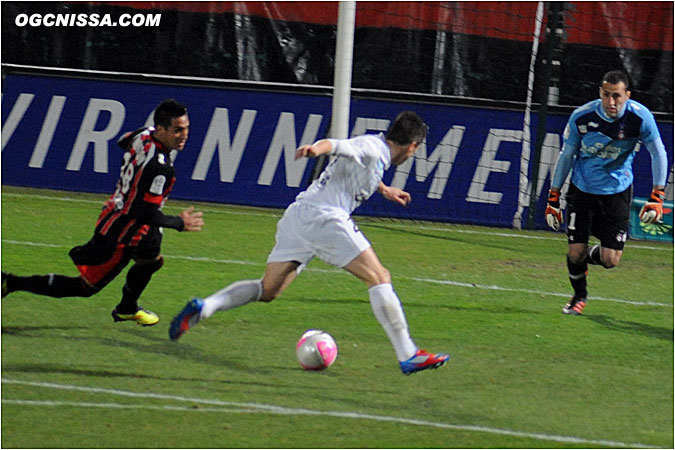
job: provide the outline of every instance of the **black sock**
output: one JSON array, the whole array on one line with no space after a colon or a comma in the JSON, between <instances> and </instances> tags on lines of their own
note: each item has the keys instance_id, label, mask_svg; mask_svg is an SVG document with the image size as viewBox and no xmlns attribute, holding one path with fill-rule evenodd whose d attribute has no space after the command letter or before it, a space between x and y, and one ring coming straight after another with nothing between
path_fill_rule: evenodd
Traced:
<instances>
[{"instance_id":1,"label":"black sock","mask_svg":"<svg viewBox=\"0 0 675 450\"><path fill-rule=\"evenodd\" d=\"M576 298L587 298L587 264L585 261L582 263L572 263L568 256L567 263L568 271L570 282L574 290L574 294Z\"/></svg>"},{"instance_id":2,"label":"black sock","mask_svg":"<svg viewBox=\"0 0 675 450\"><path fill-rule=\"evenodd\" d=\"M126 282L122 289L122 298L116 309L119 314L132 314L139 310L138 299L148 284L153 274L163 266L163 258L149 264L134 264L129 270L127 274Z\"/></svg>"},{"instance_id":3,"label":"black sock","mask_svg":"<svg viewBox=\"0 0 675 450\"><path fill-rule=\"evenodd\" d=\"M586 262L589 264L598 265L602 265L601 256L601 248L599 244L587 249Z\"/></svg>"},{"instance_id":4,"label":"black sock","mask_svg":"<svg viewBox=\"0 0 675 450\"><path fill-rule=\"evenodd\" d=\"M61 275L52 274L44 275L36 275L24 277L8 274L7 277L7 284L8 292L20 291L24 291L56 298L69 297L89 297L98 291L90 287L79 277L69 277Z\"/></svg>"}]
</instances>

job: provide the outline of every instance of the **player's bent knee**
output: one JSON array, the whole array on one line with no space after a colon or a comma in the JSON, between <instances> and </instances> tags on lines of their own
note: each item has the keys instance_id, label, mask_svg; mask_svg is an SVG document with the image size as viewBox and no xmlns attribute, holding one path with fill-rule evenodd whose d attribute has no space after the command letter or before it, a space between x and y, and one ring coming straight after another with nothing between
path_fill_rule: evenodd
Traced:
<instances>
[{"instance_id":1,"label":"player's bent knee","mask_svg":"<svg viewBox=\"0 0 675 450\"><path fill-rule=\"evenodd\" d=\"M259 301L267 303L271 302L279 295L276 293L267 293L267 291L263 290L263 293Z\"/></svg>"},{"instance_id":2,"label":"player's bent knee","mask_svg":"<svg viewBox=\"0 0 675 450\"><path fill-rule=\"evenodd\" d=\"M263 302L268 303L272 301L276 298L277 298L280 292L280 288L270 287L265 287L263 284L262 289L262 293L260 297L259 301Z\"/></svg>"},{"instance_id":3,"label":"player's bent knee","mask_svg":"<svg viewBox=\"0 0 675 450\"><path fill-rule=\"evenodd\" d=\"M160 255L159 257L153 260L149 261L136 261L136 264L140 267L145 271L152 274L156 272L161 269L164 263L163 257Z\"/></svg>"},{"instance_id":4,"label":"player's bent knee","mask_svg":"<svg viewBox=\"0 0 675 450\"><path fill-rule=\"evenodd\" d=\"M100 292L101 288L98 288L89 284L87 281L82 278L80 278L81 284L81 297L85 297L86 298L91 297Z\"/></svg>"},{"instance_id":5,"label":"player's bent knee","mask_svg":"<svg viewBox=\"0 0 675 450\"><path fill-rule=\"evenodd\" d=\"M569 261L574 264L579 264L583 263L586 259L586 255L585 252L569 252L568 255Z\"/></svg>"},{"instance_id":6,"label":"player's bent knee","mask_svg":"<svg viewBox=\"0 0 675 450\"><path fill-rule=\"evenodd\" d=\"M377 270L370 273L368 278L363 279L369 287L370 287L382 284L391 284L391 273L385 268L383 267L379 270Z\"/></svg>"},{"instance_id":7,"label":"player's bent knee","mask_svg":"<svg viewBox=\"0 0 675 450\"><path fill-rule=\"evenodd\" d=\"M602 265L605 269L611 269L617 266L619 262L619 258L609 258L606 262L603 258Z\"/></svg>"},{"instance_id":8,"label":"player's bent knee","mask_svg":"<svg viewBox=\"0 0 675 450\"><path fill-rule=\"evenodd\" d=\"M153 264L153 267L155 270L156 271L162 268L164 263L164 261L163 256L160 255L155 261Z\"/></svg>"},{"instance_id":9,"label":"player's bent knee","mask_svg":"<svg viewBox=\"0 0 675 450\"><path fill-rule=\"evenodd\" d=\"M619 264L622 255L622 251L613 251L608 251L601 253L601 260L602 266L606 269L611 269L615 267Z\"/></svg>"},{"instance_id":10,"label":"player's bent knee","mask_svg":"<svg viewBox=\"0 0 675 450\"><path fill-rule=\"evenodd\" d=\"M379 283L377 284L384 284L391 283L391 274L389 270L385 268L384 268L380 271L379 276Z\"/></svg>"}]
</instances>

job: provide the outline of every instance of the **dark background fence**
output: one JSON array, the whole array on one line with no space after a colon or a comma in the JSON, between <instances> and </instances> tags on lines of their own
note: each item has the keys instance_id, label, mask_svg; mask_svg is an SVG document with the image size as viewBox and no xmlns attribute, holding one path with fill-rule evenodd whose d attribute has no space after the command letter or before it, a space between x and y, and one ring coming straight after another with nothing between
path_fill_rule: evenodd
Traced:
<instances>
[{"instance_id":1,"label":"dark background fence","mask_svg":"<svg viewBox=\"0 0 675 450\"><path fill-rule=\"evenodd\" d=\"M55 67L202 77L332 86L338 2L2 2L2 63ZM357 2L353 79L352 87L520 102L525 102L537 2ZM553 80L559 96L552 101L561 105L579 105L597 96L597 85L604 71L622 68L631 76L633 97L656 112L673 113L673 2L560 2L561 38L556 46ZM14 22L17 14L132 14L137 13L162 13L160 27L20 27ZM540 102L546 89L542 80L546 56L541 45L535 72L535 102ZM546 2L545 24L553 23L551 3ZM546 40L546 25L541 40Z\"/></svg>"}]
</instances>

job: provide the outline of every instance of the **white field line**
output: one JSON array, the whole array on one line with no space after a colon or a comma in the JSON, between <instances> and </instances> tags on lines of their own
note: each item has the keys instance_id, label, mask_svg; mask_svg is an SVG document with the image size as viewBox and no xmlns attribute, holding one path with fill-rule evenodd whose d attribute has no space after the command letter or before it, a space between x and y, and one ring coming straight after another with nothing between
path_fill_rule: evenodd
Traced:
<instances>
[{"instance_id":1,"label":"white field line","mask_svg":"<svg viewBox=\"0 0 675 450\"><path fill-rule=\"evenodd\" d=\"M487 290L511 292L518 292L537 295L568 298L570 294L527 289L521 288L513 288L494 285L487 285L449 280L440 280L427 278L413 277L403 275L399 276L397 274L396 278L431 284L447 285L457 287L471 288L483 290ZM264 268L265 264L261 262L257 262L214 258L163 254L164 258L188 260L190 261L222 264L245 265L258 266ZM595 296L588 296L589 300L613 302L632 305L641 306L674 307L675 305L666 303L633 300ZM70 246L57 245L53 244L11 240L2 239L2 243L14 245L39 246L54 248L70 248ZM307 268L305 271L321 273L341 274L350 275L346 271L339 269L329 269Z\"/></svg>"},{"instance_id":2,"label":"white field line","mask_svg":"<svg viewBox=\"0 0 675 450\"><path fill-rule=\"evenodd\" d=\"M410 277L399 277L427 283L448 285L489 290L513 292L520 292L529 294L533 294L545 296L565 297L566 298L570 297L570 293L559 293L517 288L509 288L493 285L483 285L471 283L465 283L446 280L439 280ZM640 306L652 306L673 307L673 304L669 304L656 302L628 300L595 296L588 296L589 300L614 302Z\"/></svg>"},{"instance_id":3,"label":"white field line","mask_svg":"<svg viewBox=\"0 0 675 450\"><path fill-rule=\"evenodd\" d=\"M105 200L80 199L71 197L62 197L32 194L2 193L2 196L21 198L30 198L42 200L55 201L92 204L102 206ZM276 217L280 218L282 214L274 211L261 211L257 212L253 211L238 211L231 209L226 209L228 206L237 207L232 205L223 205L223 209L197 208L204 213L212 213L251 216ZM168 204L164 209L180 211L181 207L175 206ZM185 200L179 200L183 202L190 202Z\"/></svg>"},{"instance_id":4,"label":"white field line","mask_svg":"<svg viewBox=\"0 0 675 450\"><path fill-rule=\"evenodd\" d=\"M115 409L144 409L206 413L258 413L284 415L305 415L388 422L419 426L504 435L573 444L585 444L627 448L659 448L638 443L633 444L608 440L598 440L541 433L534 433L472 425L461 425L391 416L385 416L343 411L314 410L302 408L290 408L267 404L235 402L143 392L137 392L40 382L34 382L2 378L2 383L53 389L129 397L136 399L146 398L187 403L192 406L152 405L84 402L20 400L2 399L2 403L28 406L61 407L91 407ZM194 408L194 404L206 404L217 408Z\"/></svg>"},{"instance_id":5,"label":"white field line","mask_svg":"<svg viewBox=\"0 0 675 450\"><path fill-rule=\"evenodd\" d=\"M566 242L566 238L562 235L556 236L542 236L523 234L512 232L499 232L461 229L446 227L425 225L409 224L388 223L387 227L433 231L449 233L472 234L479 235L536 240L546 240ZM239 211L231 209L226 209L229 205L224 205L219 209L199 208L200 211L211 214L224 214L259 217L257 216L281 218L281 213L272 211ZM80 199L69 197L60 197L34 194L2 193L2 196L22 198L30 198L53 201L78 202L102 205L103 201L86 199ZM674 251L675 247L671 246L650 246L630 241L626 244L626 248L637 249L663 251ZM175 206L167 205L164 209L179 210L182 209ZM369 223L359 223L363 227L367 227Z\"/></svg>"}]
</instances>

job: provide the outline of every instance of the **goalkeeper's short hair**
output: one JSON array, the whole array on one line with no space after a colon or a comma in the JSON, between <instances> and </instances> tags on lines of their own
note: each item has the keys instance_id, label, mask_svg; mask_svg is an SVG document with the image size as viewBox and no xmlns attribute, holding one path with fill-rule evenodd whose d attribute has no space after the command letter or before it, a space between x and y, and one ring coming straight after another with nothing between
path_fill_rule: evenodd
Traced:
<instances>
[{"instance_id":1,"label":"goalkeeper's short hair","mask_svg":"<svg viewBox=\"0 0 675 450\"><path fill-rule=\"evenodd\" d=\"M617 84L623 82L627 91L630 87L630 82L629 77L624 71L620 70L614 70L608 72L604 74L601 81L601 85L605 82L612 84Z\"/></svg>"}]
</instances>

